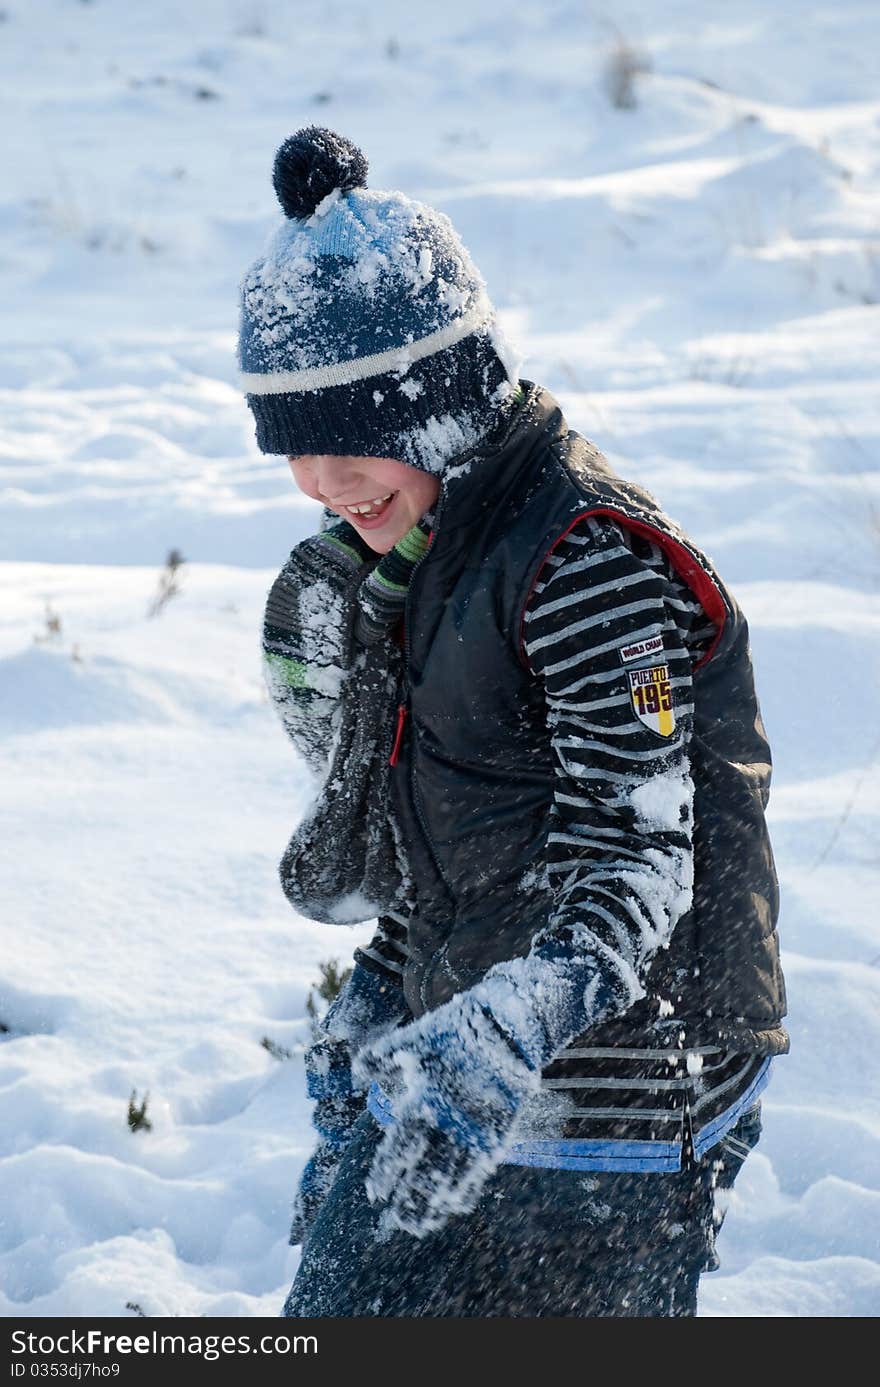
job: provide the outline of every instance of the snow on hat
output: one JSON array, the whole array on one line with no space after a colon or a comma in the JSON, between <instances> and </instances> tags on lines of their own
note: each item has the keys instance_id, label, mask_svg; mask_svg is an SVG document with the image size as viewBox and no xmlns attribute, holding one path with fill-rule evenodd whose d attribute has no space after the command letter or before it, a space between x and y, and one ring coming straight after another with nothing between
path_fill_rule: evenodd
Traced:
<instances>
[{"instance_id":1,"label":"snow on hat","mask_svg":"<svg viewBox=\"0 0 880 1387\"><path fill-rule=\"evenodd\" d=\"M343 136L312 125L293 134L276 153L273 182L287 219L243 280L239 351L242 384L255 419L259 449L273 455L334 454L392 457L433 473L496 428L517 383L517 361L500 331L482 279L447 216L401 194L366 189L367 162L361 151Z\"/></svg>"}]
</instances>

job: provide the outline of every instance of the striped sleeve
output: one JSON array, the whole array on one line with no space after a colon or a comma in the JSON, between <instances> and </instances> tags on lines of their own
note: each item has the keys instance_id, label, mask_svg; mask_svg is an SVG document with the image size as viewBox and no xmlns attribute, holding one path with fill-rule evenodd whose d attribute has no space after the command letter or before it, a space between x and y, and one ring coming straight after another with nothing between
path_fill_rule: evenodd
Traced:
<instances>
[{"instance_id":1,"label":"striped sleeve","mask_svg":"<svg viewBox=\"0 0 880 1387\"><path fill-rule=\"evenodd\" d=\"M625 1012L644 992L643 978L653 954L668 943L677 921L691 907L693 875L693 791L688 752L693 716L691 658L685 633L698 632L701 610L682 593L673 594L652 556L611 520L591 517L581 521L547 558L525 611L525 651L533 673L543 682L556 778L546 852L547 872L556 905L532 952L553 958L589 956L600 963L605 995L614 998L601 1019Z\"/></svg>"},{"instance_id":2,"label":"striped sleeve","mask_svg":"<svg viewBox=\"0 0 880 1387\"><path fill-rule=\"evenodd\" d=\"M409 955L407 939L407 915L402 912L392 912L379 917L375 934L369 943L355 950L355 959L369 970L389 976L398 986L402 986L402 977Z\"/></svg>"},{"instance_id":3,"label":"striped sleeve","mask_svg":"<svg viewBox=\"0 0 880 1387\"><path fill-rule=\"evenodd\" d=\"M305 544L295 549L272 585L265 604L262 635L263 674L270 699L287 734L313 774L321 780L325 776L339 716L342 669L332 660L342 643L343 606L340 598L326 579L308 580L299 557L305 549Z\"/></svg>"}]
</instances>

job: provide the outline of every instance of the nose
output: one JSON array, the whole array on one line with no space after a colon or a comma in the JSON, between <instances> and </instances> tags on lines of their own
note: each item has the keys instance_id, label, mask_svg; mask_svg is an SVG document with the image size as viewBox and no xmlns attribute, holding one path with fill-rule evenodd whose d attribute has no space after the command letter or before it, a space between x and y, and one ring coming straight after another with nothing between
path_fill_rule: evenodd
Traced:
<instances>
[{"instance_id":1,"label":"nose","mask_svg":"<svg viewBox=\"0 0 880 1387\"><path fill-rule=\"evenodd\" d=\"M333 455L322 455L315 458L314 475L319 490L323 496L332 501L349 497L356 491L359 480L359 473L351 458Z\"/></svg>"}]
</instances>

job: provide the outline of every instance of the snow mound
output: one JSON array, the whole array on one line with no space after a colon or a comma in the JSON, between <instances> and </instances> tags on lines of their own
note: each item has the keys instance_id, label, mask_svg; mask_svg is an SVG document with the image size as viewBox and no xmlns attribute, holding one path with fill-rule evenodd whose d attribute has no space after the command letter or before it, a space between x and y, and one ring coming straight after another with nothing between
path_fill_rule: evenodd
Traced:
<instances>
[{"instance_id":1,"label":"snow mound","mask_svg":"<svg viewBox=\"0 0 880 1387\"><path fill-rule=\"evenodd\" d=\"M178 707L153 677L106 656L77 660L71 654L34 647L0 660L0 732L26 734L48 730L109 723L172 723L181 720Z\"/></svg>"}]
</instances>

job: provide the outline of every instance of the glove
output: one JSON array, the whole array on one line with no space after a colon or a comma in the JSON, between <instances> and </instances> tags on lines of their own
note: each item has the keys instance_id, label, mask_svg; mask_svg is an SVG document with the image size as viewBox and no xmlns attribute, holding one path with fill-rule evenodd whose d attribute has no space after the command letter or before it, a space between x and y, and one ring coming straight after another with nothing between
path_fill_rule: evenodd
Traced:
<instances>
[{"instance_id":1,"label":"glove","mask_svg":"<svg viewBox=\"0 0 880 1387\"><path fill-rule=\"evenodd\" d=\"M268 593L263 624L263 668L268 691L290 738L314 774L321 777L326 771L340 695L352 656L353 627L359 585L379 559L350 524L343 521L297 545Z\"/></svg>"},{"instance_id":2,"label":"glove","mask_svg":"<svg viewBox=\"0 0 880 1387\"><path fill-rule=\"evenodd\" d=\"M292 835L278 868L283 890L294 909L308 918L334 924L360 923L393 908L407 907L415 893L391 804L391 758L403 671L403 654L392 635L404 611L410 574L429 539L418 525L361 577L364 566L329 552L340 545L336 527L300 545L272 591L268 609L277 633L283 620L287 620L287 637L268 653L288 685L276 684L272 691L289 732L319 780L317 791ZM335 590L327 578L328 566L347 571L348 588ZM308 585L303 574L314 563L324 576Z\"/></svg>"},{"instance_id":3,"label":"glove","mask_svg":"<svg viewBox=\"0 0 880 1387\"><path fill-rule=\"evenodd\" d=\"M302 1242L335 1178L339 1164L350 1139L352 1129L365 1107L365 1093L355 1091L352 1081L350 1049L345 1041L321 1037L305 1054L305 1065L308 1096L316 1100L311 1122L320 1137L317 1146L303 1170L294 1200L289 1240L291 1245Z\"/></svg>"},{"instance_id":4,"label":"glove","mask_svg":"<svg viewBox=\"0 0 880 1387\"><path fill-rule=\"evenodd\" d=\"M356 636L361 645L368 646L380 641L391 633L396 623L403 615L408 589L413 570L426 552L429 544L429 523L423 518L382 557L378 564L361 582L358 594L358 612L356 618Z\"/></svg>"},{"instance_id":5,"label":"glove","mask_svg":"<svg viewBox=\"0 0 880 1387\"><path fill-rule=\"evenodd\" d=\"M366 1096L363 1087L357 1088L352 1075L351 1052L369 1038L377 1037L408 1011L400 987L358 962L324 1018L320 1037L307 1051L304 1059L308 1096L315 1101L311 1122L320 1137L315 1150L304 1167L293 1203L289 1241L292 1246L303 1241L331 1187L354 1126L365 1107Z\"/></svg>"},{"instance_id":6,"label":"glove","mask_svg":"<svg viewBox=\"0 0 880 1387\"><path fill-rule=\"evenodd\" d=\"M387 1031L403 1017L410 1015L401 984L376 967L367 967L361 960L360 950L356 950L354 968L323 1019L322 1030L331 1040L347 1043L354 1052L366 1043ZM385 937L381 918L373 943Z\"/></svg>"},{"instance_id":7,"label":"glove","mask_svg":"<svg viewBox=\"0 0 880 1387\"><path fill-rule=\"evenodd\" d=\"M388 635L403 612L410 575L428 547L428 523L419 521L386 555L377 556L348 522L340 521L298 544L269 592L264 615L263 638L264 675L269 692L290 737L315 774L324 772L333 736L333 722L344 679L351 666L355 643L371 646Z\"/></svg>"},{"instance_id":8,"label":"glove","mask_svg":"<svg viewBox=\"0 0 880 1387\"><path fill-rule=\"evenodd\" d=\"M524 1102L539 1090L542 1067L566 1044L614 1004L595 960L531 957L493 966L479 983L423 1017L366 1045L352 1061L356 1082L377 1084L390 1101L395 1121L386 1127L365 1185L372 1203L385 1205L379 1223L388 1231L400 1229L420 1238L440 1229L451 1215L472 1212L486 1183L513 1144L515 1123Z\"/></svg>"}]
</instances>

